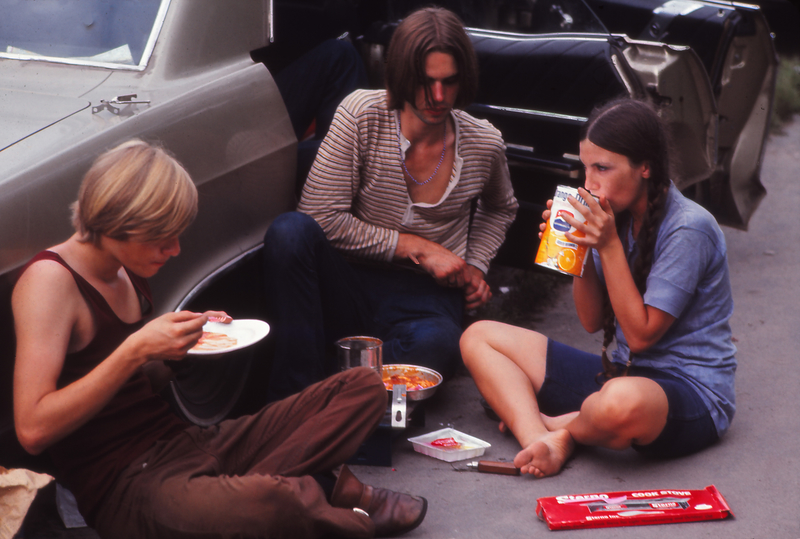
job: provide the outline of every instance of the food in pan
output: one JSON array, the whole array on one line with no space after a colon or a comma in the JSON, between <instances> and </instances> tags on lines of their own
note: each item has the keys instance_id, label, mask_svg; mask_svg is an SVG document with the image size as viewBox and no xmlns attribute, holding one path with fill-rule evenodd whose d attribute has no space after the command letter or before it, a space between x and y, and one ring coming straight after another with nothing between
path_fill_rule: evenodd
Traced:
<instances>
[{"instance_id":1,"label":"food in pan","mask_svg":"<svg viewBox=\"0 0 800 539\"><path fill-rule=\"evenodd\" d=\"M422 390L436 385L437 381L425 377L415 373L409 369L396 374L383 373L383 381L387 390L392 390L394 385L406 384L406 391Z\"/></svg>"}]
</instances>

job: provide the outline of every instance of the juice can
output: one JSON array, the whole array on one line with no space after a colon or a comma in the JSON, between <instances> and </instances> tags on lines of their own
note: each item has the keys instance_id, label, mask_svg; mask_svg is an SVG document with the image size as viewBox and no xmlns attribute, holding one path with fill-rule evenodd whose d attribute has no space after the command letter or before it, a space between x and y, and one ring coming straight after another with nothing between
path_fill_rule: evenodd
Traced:
<instances>
[{"instance_id":1,"label":"juice can","mask_svg":"<svg viewBox=\"0 0 800 539\"><path fill-rule=\"evenodd\" d=\"M569 232L576 237L582 237L583 233L570 226L563 217L566 213L579 221L585 222L586 218L567 201L567 196L572 196L584 205L588 207L585 201L578 193L577 189L572 187L559 185L553 198L550 217L546 224L535 260L535 264L552 269L567 275L582 277L588 248L569 241L565 234Z\"/></svg>"}]
</instances>

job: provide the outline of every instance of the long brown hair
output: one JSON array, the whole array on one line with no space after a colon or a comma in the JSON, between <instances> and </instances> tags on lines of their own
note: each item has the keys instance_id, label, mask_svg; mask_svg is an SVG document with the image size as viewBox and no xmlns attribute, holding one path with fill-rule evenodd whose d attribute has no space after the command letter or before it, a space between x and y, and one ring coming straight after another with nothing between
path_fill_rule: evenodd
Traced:
<instances>
[{"instance_id":1,"label":"long brown hair","mask_svg":"<svg viewBox=\"0 0 800 539\"><path fill-rule=\"evenodd\" d=\"M452 55L458 69L458 79L459 89L455 104L455 108L463 108L472 103L477 93L478 83L478 61L471 42L464 29L463 24L457 15L443 8L429 7L413 12L402 21L394 32L387 51L385 76L390 109L403 109L406 102L415 104L417 87L425 88L426 98L431 101L430 90L426 82L425 61L428 54L432 52L442 52Z\"/></svg>"},{"instance_id":2,"label":"long brown hair","mask_svg":"<svg viewBox=\"0 0 800 539\"><path fill-rule=\"evenodd\" d=\"M594 110L583 129L582 138L606 150L627 157L632 167L636 167L646 162L651 170L647 180L647 206L639 232L636 238L639 251L632 268L632 276L639 292L643 295L646 289L646 281L652 266L658 229L663 217L670 183L669 168L669 140L665 125L656 109L647 102L626 98L612 101ZM615 337L616 329L615 315L606 288L603 303L603 325L604 335L602 351L603 375L605 379L627 374L631 364L631 357L622 373L608 358L607 349ZM621 238L626 238L625 232L631 224L630 214L626 211L616 217L617 231ZM614 277L606 274L605 279Z\"/></svg>"}]
</instances>

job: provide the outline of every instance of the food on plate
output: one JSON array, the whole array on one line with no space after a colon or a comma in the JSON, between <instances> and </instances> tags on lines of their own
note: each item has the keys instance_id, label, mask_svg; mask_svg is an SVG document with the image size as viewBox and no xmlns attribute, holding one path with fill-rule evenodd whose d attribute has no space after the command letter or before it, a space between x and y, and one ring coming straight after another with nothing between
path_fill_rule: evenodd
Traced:
<instances>
[{"instance_id":1,"label":"food on plate","mask_svg":"<svg viewBox=\"0 0 800 539\"><path fill-rule=\"evenodd\" d=\"M393 374L386 372L383 373L383 381L387 390L392 390L394 385L406 384L406 391L422 390L436 385L437 381L425 377L419 374L414 370L404 370L399 373Z\"/></svg>"},{"instance_id":2,"label":"food on plate","mask_svg":"<svg viewBox=\"0 0 800 539\"><path fill-rule=\"evenodd\" d=\"M237 339L226 334L214 332L203 332L203 333L197 344L190 350L195 351L212 351L223 350L235 346L237 343Z\"/></svg>"}]
</instances>

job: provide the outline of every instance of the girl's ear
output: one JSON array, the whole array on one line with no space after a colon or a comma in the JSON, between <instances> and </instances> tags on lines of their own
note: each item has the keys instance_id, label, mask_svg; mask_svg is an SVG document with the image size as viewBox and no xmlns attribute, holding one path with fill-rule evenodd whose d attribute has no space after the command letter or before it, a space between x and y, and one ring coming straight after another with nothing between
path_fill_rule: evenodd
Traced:
<instances>
[{"instance_id":1,"label":"girl's ear","mask_svg":"<svg viewBox=\"0 0 800 539\"><path fill-rule=\"evenodd\" d=\"M644 161L641 166L641 174L642 178L646 179L650 178L651 172L651 170L649 162L645 161Z\"/></svg>"}]
</instances>

